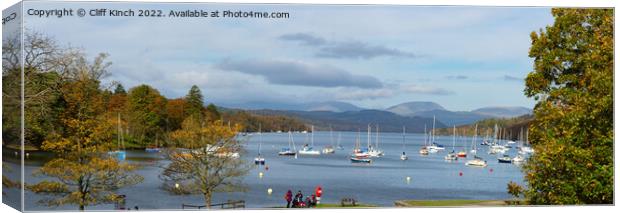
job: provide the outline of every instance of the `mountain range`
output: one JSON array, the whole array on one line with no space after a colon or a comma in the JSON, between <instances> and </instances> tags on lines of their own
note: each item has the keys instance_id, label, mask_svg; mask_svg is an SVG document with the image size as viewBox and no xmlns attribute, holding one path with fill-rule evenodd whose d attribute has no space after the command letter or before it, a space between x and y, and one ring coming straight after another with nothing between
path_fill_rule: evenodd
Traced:
<instances>
[{"instance_id":1,"label":"mountain range","mask_svg":"<svg viewBox=\"0 0 620 213\"><path fill-rule=\"evenodd\" d=\"M423 132L425 123L429 129L435 117L437 128L470 124L484 119L493 118L507 118L530 114L533 110L523 107L485 107L468 111L451 111L434 102L417 101L404 103L392 106L382 110L372 109L365 109L346 102L331 101L329 102L289 103L259 102L251 102L239 104L235 104L221 105L226 108L250 110L254 113L260 114L277 115L285 115L295 117L315 125L320 128L331 125L334 130L351 131L357 131L358 128L365 129L369 123L382 125L382 131L402 131L402 126L407 126L407 131L418 132Z\"/></svg>"}]
</instances>

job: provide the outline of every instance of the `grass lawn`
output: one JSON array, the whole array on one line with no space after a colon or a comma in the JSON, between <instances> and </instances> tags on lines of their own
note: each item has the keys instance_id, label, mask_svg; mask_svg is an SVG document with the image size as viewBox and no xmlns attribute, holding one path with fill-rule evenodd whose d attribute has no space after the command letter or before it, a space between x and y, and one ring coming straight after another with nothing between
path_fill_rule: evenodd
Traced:
<instances>
[{"instance_id":1,"label":"grass lawn","mask_svg":"<svg viewBox=\"0 0 620 213\"><path fill-rule=\"evenodd\" d=\"M364 208L377 207L377 206L369 204L359 203L356 204L356 206L344 206L344 207L339 203L320 203L322 204L317 204L316 208Z\"/></svg>"},{"instance_id":2,"label":"grass lawn","mask_svg":"<svg viewBox=\"0 0 620 213\"><path fill-rule=\"evenodd\" d=\"M401 201L397 201L396 204L397 206L412 207L426 207L439 206L437 207L446 206L500 206L507 205L505 201L501 200L403 200Z\"/></svg>"}]
</instances>

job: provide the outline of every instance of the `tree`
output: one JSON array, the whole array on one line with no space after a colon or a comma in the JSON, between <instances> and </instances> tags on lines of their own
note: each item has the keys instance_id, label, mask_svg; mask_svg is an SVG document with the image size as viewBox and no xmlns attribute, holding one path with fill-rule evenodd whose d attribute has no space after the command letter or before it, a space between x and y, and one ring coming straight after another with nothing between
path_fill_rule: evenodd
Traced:
<instances>
[{"instance_id":1,"label":"tree","mask_svg":"<svg viewBox=\"0 0 620 213\"><path fill-rule=\"evenodd\" d=\"M102 98L103 92L99 87L99 78L104 75L109 64L104 62L107 55L101 53L91 64L81 56L74 59L68 70L70 74L59 91L64 104L65 110L60 114L59 118L62 122L58 124L64 131L50 132L42 146L43 150L55 153L55 158L45 164L35 174L49 177L53 180L45 180L27 187L32 191L50 196L39 202L52 206L68 204L76 204L80 210L84 210L86 206L112 202L118 199L114 191L122 187L140 182L143 178L130 172L137 168L127 163L122 163L115 159L108 156L106 152L110 150L112 146L114 127L114 116L105 112L105 105Z\"/></svg>"},{"instance_id":2,"label":"tree","mask_svg":"<svg viewBox=\"0 0 620 213\"><path fill-rule=\"evenodd\" d=\"M216 120L220 120L222 117L217 108L218 107L211 103L206 108L206 115L207 119L212 121Z\"/></svg>"},{"instance_id":3,"label":"tree","mask_svg":"<svg viewBox=\"0 0 620 213\"><path fill-rule=\"evenodd\" d=\"M205 115L204 110L204 99L202 94L201 91L198 86L194 85L190 88L190 89L188 93L185 98L186 104L187 102L186 111L188 116L196 116L200 119L204 118Z\"/></svg>"},{"instance_id":4,"label":"tree","mask_svg":"<svg viewBox=\"0 0 620 213\"><path fill-rule=\"evenodd\" d=\"M180 129L183 121L185 119L186 115L185 109L187 104L186 103L184 99L180 98L176 99L168 100L166 108L167 112L166 111L167 117L167 131L172 131Z\"/></svg>"},{"instance_id":5,"label":"tree","mask_svg":"<svg viewBox=\"0 0 620 213\"><path fill-rule=\"evenodd\" d=\"M24 120L27 125L24 131L25 136L24 141L37 146L43 141L48 132L59 131L56 126L58 114L62 111L58 91L64 80L69 74L66 69L72 64L71 59L78 54L80 50L69 48L62 48L52 39L40 33L29 31L25 31L23 40L24 48L22 52L19 37L3 40L3 118L3 141L10 143L18 143L21 130L21 115L20 111L21 105L21 74L22 68L20 59L23 52L24 72Z\"/></svg>"},{"instance_id":6,"label":"tree","mask_svg":"<svg viewBox=\"0 0 620 213\"><path fill-rule=\"evenodd\" d=\"M532 204L613 204L614 182L613 151L613 48L614 44L613 29L614 9L552 9L552 13L555 18L554 24L531 34L532 44L529 54L534 60L534 71L527 76L525 94L538 101L534 110L534 119L530 125L529 138L536 152L523 167L527 184L525 191L526 199Z\"/></svg>"},{"instance_id":7,"label":"tree","mask_svg":"<svg viewBox=\"0 0 620 213\"><path fill-rule=\"evenodd\" d=\"M155 137L165 129L166 98L161 95L158 90L148 85L140 85L130 89L127 98L127 105L126 109L128 114L129 126L132 135L136 137L139 142L143 145L147 144L155 140Z\"/></svg>"},{"instance_id":8,"label":"tree","mask_svg":"<svg viewBox=\"0 0 620 213\"><path fill-rule=\"evenodd\" d=\"M169 150L168 158L171 162L164 170L160 177L164 180L164 188L174 193L181 194L203 194L205 201L205 205L210 208L212 196L214 192L226 191L242 191L246 189L242 184L242 178L248 171L248 164L239 158L239 153L242 152L242 144L235 138L242 126L236 125L231 126L224 124L221 120L211 121L200 120L190 115L183 123L183 128L172 133L172 139L178 141L177 147ZM180 148L188 149L184 151Z\"/></svg>"},{"instance_id":9,"label":"tree","mask_svg":"<svg viewBox=\"0 0 620 213\"><path fill-rule=\"evenodd\" d=\"M114 89L114 94L126 94L126 92L122 84L118 83L116 86L115 91Z\"/></svg>"}]
</instances>

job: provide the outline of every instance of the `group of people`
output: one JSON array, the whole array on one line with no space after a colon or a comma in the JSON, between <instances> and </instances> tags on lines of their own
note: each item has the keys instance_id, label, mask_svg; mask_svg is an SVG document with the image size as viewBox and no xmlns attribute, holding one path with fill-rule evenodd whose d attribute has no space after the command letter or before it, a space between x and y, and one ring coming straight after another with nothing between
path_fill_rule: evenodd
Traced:
<instances>
[{"instance_id":1,"label":"group of people","mask_svg":"<svg viewBox=\"0 0 620 213\"><path fill-rule=\"evenodd\" d=\"M312 196L307 196L304 201L304 198L302 193L300 189L293 198L292 190L288 190L284 197L287 203L287 208L307 208L316 207L317 203L317 196L314 194L310 195Z\"/></svg>"}]
</instances>

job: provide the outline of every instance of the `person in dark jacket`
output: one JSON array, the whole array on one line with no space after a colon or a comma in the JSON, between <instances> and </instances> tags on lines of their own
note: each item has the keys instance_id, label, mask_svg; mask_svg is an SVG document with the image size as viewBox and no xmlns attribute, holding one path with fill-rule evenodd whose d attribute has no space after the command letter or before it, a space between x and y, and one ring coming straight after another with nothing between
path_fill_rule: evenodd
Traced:
<instances>
[{"instance_id":1,"label":"person in dark jacket","mask_svg":"<svg viewBox=\"0 0 620 213\"><path fill-rule=\"evenodd\" d=\"M300 205L303 201L303 195L300 190L296 193L294 200L293 201L293 207L296 208L300 207L302 205Z\"/></svg>"},{"instance_id":2,"label":"person in dark jacket","mask_svg":"<svg viewBox=\"0 0 620 213\"><path fill-rule=\"evenodd\" d=\"M292 191L290 190L288 190L285 196L285 201L286 199L287 204L286 208L290 208L291 203L293 199Z\"/></svg>"}]
</instances>

